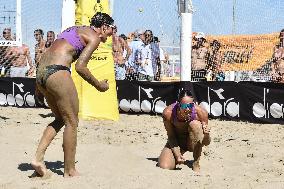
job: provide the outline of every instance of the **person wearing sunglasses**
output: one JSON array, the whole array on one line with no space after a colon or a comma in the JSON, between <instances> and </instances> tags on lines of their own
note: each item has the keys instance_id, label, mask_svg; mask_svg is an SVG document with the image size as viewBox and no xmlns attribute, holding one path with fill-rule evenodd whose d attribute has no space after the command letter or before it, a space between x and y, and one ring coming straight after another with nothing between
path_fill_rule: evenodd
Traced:
<instances>
[{"instance_id":1,"label":"person wearing sunglasses","mask_svg":"<svg viewBox=\"0 0 284 189\"><path fill-rule=\"evenodd\" d=\"M195 103L192 95L189 90L182 90L179 94L178 98L178 102L170 105L164 109L163 114L163 120L166 131L168 137L167 142L160 155L158 161L158 167L165 169L175 169L177 164L184 164L186 160L183 155L186 152L193 152L193 161L192 168L194 172L200 172L200 163L199 163L203 146L210 144L210 128L208 125L208 115L207 111L200 106Z\"/></svg>"},{"instance_id":2,"label":"person wearing sunglasses","mask_svg":"<svg viewBox=\"0 0 284 189\"><path fill-rule=\"evenodd\" d=\"M90 19L90 26L76 26L70 27L63 31L44 53L39 62L36 75L36 84L41 92L43 93L49 106L55 117L55 120L48 125L44 131L36 151L35 156L31 164L37 173L41 176L45 176L47 173L47 169L44 163L44 156L48 147L56 135L65 124L63 136L64 168L64 177L69 177L78 176L79 174L75 166L75 158L77 142L77 128L79 120L78 116L79 108L79 104L78 95L70 73L71 64L74 62L76 72L86 81L100 92L104 92L109 89L109 85L107 79L99 80L91 73L87 66L88 63L91 58L93 53L98 47L101 42L106 42L108 37L112 36L113 33L114 21L108 14L98 12Z\"/></svg>"},{"instance_id":3,"label":"person wearing sunglasses","mask_svg":"<svg viewBox=\"0 0 284 189\"><path fill-rule=\"evenodd\" d=\"M3 31L3 38L6 40L12 41L13 40L11 32L11 28L5 28Z\"/></svg>"}]
</instances>

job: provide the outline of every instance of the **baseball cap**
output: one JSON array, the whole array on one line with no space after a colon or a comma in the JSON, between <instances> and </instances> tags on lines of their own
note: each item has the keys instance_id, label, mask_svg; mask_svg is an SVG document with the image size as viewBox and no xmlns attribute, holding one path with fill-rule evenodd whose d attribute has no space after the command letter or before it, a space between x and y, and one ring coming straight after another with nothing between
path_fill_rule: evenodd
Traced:
<instances>
[{"instance_id":1,"label":"baseball cap","mask_svg":"<svg viewBox=\"0 0 284 189\"><path fill-rule=\"evenodd\" d=\"M196 39L205 38L205 34L202 32L198 32L195 36Z\"/></svg>"},{"instance_id":2,"label":"baseball cap","mask_svg":"<svg viewBox=\"0 0 284 189\"><path fill-rule=\"evenodd\" d=\"M145 30L141 29L136 29L138 30L135 30L134 34L134 38L138 38L140 36L138 35L144 34Z\"/></svg>"}]
</instances>

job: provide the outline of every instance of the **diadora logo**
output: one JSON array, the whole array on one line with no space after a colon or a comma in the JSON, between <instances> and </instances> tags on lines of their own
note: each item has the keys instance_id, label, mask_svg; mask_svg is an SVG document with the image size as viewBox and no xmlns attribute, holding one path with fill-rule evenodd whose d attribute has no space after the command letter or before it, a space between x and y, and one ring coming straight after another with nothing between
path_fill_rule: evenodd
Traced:
<instances>
[{"instance_id":1,"label":"diadora logo","mask_svg":"<svg viewBox=\"0 0 284 189\"><path fill-rule=\"evenodd\" d=\"M152 93L154 89L150 88L144 88L139 86L138 91L138 99L131 100L127 99L124 99L120 100L119 105L120 109L124 111L125 112L131 112L129 111L138 112L143 112L148 113L152 111L153 112L158 113L162 113L164 109L166 106L166 102L162 101L161 98L162 97L158 97L154 98ZM147 98L144 97L146 96Z\"/></svg>"},{"instance_id":2,"label":"diadora logo","mask_svg":"<svg viewBox=\"0 0 284 189\"><path fill-rule=\"evenodd\" d=\"M239 112L239 102L234 98L230 98L226 97L223 95L224 89L220 88L220 89L215 90L209 87L207 87L207 95L208 101L201 101L199 105L207 110L208 114L210 114L216 117L223 116L221 115L226 116L228 115L232 117L240 117ZM215 101L212 101L212 99L215 99ZM216 101L216 97L218 98Z\"/></svg>"},{"instance_id":3,"label":"diadora logo","mask_svg":"<svg viewBox=\"0 0 284 189\"><path fill-rule=\"evenodd\" d=\"M274 118L283 118L283 104L273 103L269 103L267 99L267 94L269 93L269 89L264 88L263 97L263 102L258 102L253 105L253 113L255 117L260 118L270 118L271 115Z\"/></svg>"},{"instance_id":4,"label":"diadora logo","mask_svg":"<svg viewBox=\"0 0 284 189\"><path fill-rule=\"evenodd\" d=\"M27 106L34 107L35 105L35 100L34 95L31 95L30 92L25 92L24 89L24 84L22 83L18 84L14 82L12 82L12 94L8 94L0 93L0 105L5 106L5 105L14 106Z\"/></svg>"}]
</instances>

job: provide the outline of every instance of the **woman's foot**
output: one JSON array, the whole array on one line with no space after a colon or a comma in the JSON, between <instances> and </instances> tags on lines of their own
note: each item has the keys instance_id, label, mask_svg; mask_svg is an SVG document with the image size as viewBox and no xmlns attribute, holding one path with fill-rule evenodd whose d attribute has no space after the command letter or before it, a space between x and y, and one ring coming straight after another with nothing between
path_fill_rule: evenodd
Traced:
<instances>
[{"instance_id":1,"label":"woman's foot","mask_svg":"<svg viewBox=\"0 0 284 189\"><path fill-rule=\"evenodd\" d=\"M45 162L39 162L34 160L34 161L31 162L31 166L35 169L36 173L40 175L40 176L44 176L47 172L47 169L44 163Z\"/></svg>"},{"instance_id":2,"label":"woman's foot","mask_svg":"<svg viewBox=\"0 0 284 189\"><path fill-rule=\"evenodd\" d=\"M80 175L78 171L74 169L75 170L70 170L69 172L65 172L64 175L65 178L77 176L81 176Z\"/></svg>"},{"instance_id":3,"label":"woman's foot","mask_svg":"<svg viewBox=\"0 0 284 189\"><path fill-rule=\"evenodd\" d=\"M192 167L193 171L196 173L200 173L200 166L199 161L194 161Z\"/></svg>"}]
</instances>

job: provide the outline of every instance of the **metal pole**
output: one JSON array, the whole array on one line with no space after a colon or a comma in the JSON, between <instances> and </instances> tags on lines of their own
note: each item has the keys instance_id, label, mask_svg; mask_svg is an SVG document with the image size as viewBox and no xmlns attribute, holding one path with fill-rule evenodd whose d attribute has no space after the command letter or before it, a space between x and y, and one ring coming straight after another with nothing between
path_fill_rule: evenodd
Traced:
<instances>
[{"instance_id":1,"label":"metal pole","mask_svg":"<svg viewBox=\"0 0 284 189\"><path fill-rule=\"evenodd\" d=\"M62 12L61 23L62 23L61 27L61 31L62 31L69 27L74 25L75 23L75 1L73 0L63 0Z\"/></svg>"},{"instance_id":2,"label":"metal pole","mask_svg":"<svg viewBox=\"0 0 284 189\"><path fill-rule=\"evenodd\" d=\"M110 13L111 17L114 13L114 0L109 0Z\"/></svg>"},{"instance_id":3,"label":"metal pole","mask_svg":"<svg viewBox=\"0 0 284 189\"><path fill-rule=\"evenodd\" d=\"M236 6L235 8L236 4L236 0L233 0L233 20L232 33L234 35L236 31L235 30L236 22L235 24L236 21L235 12Z\"/></svg>"},{"instance_id":4,"label":"metal pole","mask_svg":"<svg viewBox=\"0 0 284 189\"><path fill-rule=\"evenodd\" d=\"M180 61L181 66L180 73L181 71L180 80L183 81L191 81L191 58L192 38L192 15L193 13L192 4L191 0L184 0L184 12L181 13L181 38L180 42L181 44L180 53L181 59L180 57L181 63Z\"/></svg>"}]
</instances>

